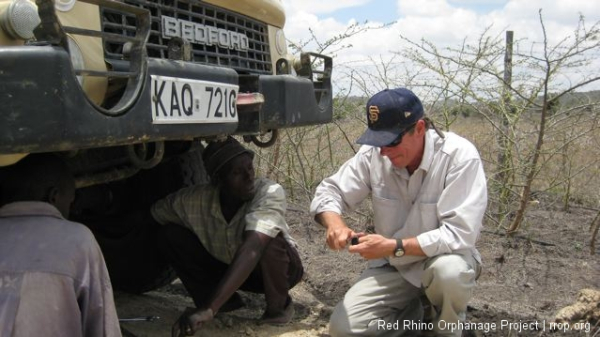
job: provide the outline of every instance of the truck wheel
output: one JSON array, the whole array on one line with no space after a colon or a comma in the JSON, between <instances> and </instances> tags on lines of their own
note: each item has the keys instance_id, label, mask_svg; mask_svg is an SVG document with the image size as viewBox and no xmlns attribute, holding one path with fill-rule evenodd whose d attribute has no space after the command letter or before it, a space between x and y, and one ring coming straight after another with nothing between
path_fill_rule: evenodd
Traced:
<instances>
[{"instance_id":1,"label":"truck wheel","mask_svg":"<svg viewBox=\"0 0 600 337\"><path fill-rule=\"evenodd\" d=\"M114 289L138 294L153 290L170 283L176 278L175 273L158 249L158 225L148 222L149 209L154 202L183 187L208 181L199 149L163 162L152 169L143 171L126 180L78 190L77 200L74 208L78 214L74 219L87 225L93 232L102 250Z\"/></svg>"},{"instance_id":2,"label":"truck wheel","mask_svg":"<svg viewBox=\"0 0 600 337\"><path fill-rule=\"evenodd\" d=\"M116 237L103 230L92 230L102 250L114 289L130 293L141 294L161 287L170 284L176 277L175 273L168 263L159 253L157 247L157 230L146 224L138 222L129 223L129 231L122 236Z\"/></svg>"}]
</instances>

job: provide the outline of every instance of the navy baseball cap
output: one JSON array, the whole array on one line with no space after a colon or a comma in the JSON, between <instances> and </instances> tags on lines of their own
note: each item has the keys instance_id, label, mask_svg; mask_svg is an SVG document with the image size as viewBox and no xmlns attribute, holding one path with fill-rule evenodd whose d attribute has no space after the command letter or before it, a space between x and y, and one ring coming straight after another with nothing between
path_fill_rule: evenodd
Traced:
<instances>
[{"instance_id":1,"label":"navy baseball cap","mask_svg":"<svg viewBox=\"0 0 600 337\"><path fill-rule=\"evenodd\" d=\"M355 143L379 147L383 147L393 142L396 138L419 120L423 118L424 112L422 104L418 97L411 91L405 88L399 88L395 89L386 89L372 96L367 103L366 108L368 128Z\"/></svg>"}]
</instances>

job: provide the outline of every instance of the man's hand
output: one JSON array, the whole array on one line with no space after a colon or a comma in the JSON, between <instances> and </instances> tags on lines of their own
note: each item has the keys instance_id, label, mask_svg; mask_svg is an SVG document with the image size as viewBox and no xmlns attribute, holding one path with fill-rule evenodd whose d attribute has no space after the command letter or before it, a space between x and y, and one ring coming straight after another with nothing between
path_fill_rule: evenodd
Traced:
<instances>
[{"instance_id":1,"label":"man's hand","mask_svg":"<svg viewBox=\"0 0 600 337\"><path fill-rule=\"evenodd\" d=\"M338 250L345 248L347 243L350 241L351 237L356 236L355 232L349 228L344 224L338 224L327 227L327 236L326 240L328 245L331 249Z\"/></svg>"},{"instance_id":2,"label":"man's hand","mask_svg":"<svg viewBox=\"0 0 600 337\"><path fill-rule=\"evenodd\" d=\"M331 249L338 250L345 248L351 237L356 236L355 232L348 228L340 215L334 212L326 211L316 215L315 220L326 228L326 242Z\"/></svg>"},{"instance_id":3,"label":"man's hand","mask_svg":"<svg viewBox=\"0 0 600 337\"><path fill-rule=\"evenodd\" d=\"M378 234L370 234L368 235L360 236L358 239L358 244L349 247L349 252L354 253L359 253L363 258L368 259L374 259L392 256L396 248L396 240L386 238Z\"/></svg>"},{"instance_id":4,"label":"man's hand","mask_svg":"<svg viewBox=\"0 0 600 337\"><path fill-rule=\"evenodd\" d=\"M176 337L193 336L201 327L205 322L212 320L214 316L213 312L210 308L208 309L200 310L196 308L187 308L177 321L176 321L172 327L172 332L171 336Z\"/></svg>"}]
</instances>

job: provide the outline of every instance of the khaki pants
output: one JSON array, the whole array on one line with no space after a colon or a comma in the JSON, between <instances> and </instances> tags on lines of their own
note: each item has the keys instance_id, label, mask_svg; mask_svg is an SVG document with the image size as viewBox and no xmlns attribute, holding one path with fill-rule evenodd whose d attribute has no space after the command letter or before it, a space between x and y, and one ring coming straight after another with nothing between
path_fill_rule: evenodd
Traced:
<instances>
[{"instance_id":1,"label":"khaki pants","mask_svg":"<svg viewBox=\"0 0 600 337\"><path fill-rule=\"evenodd\" d=\"M454 323L465 321L467 304L471 297L479 271L479 265L472 256L464 256L456 254L448 254L431 258L426 262L422 282L422 288L416 287L404 279L396 269L389 265L365 270L357 282L349 289L344 298L335 308L330 319L330 336L335 337L360 336L416 336L427 331L440 335L461 336L462 329L447 329ZM423 306L420 299L424 292L432 307L432 322L423 322Z\"/></svg>"}]
</instances>

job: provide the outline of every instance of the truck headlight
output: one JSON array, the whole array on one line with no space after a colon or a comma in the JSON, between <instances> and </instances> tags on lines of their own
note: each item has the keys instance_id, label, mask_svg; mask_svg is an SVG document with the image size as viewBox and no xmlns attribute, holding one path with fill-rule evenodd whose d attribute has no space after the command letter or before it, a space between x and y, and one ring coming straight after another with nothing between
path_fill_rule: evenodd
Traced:
<instances>
[{"instance_id":1,"label":"truck headlight","mask_svg":"<svg viewBox=\"0 0 600 337\"><path fill-rule=\"evenodd\" d=\"M287 44L284 32L280 29L278 29L275 35L275 43L277 50L277 52L281 55L286 55L287 51Z\"/></svg>"},{"instance_id":2,"label":"truck headlight","mask_svg":"<svg viewBox=\"0 0 600 337\"><path fill-rule=\"evenodd\" d=\"M0 14L0 25L8 35L15 39L19 39L28 40L34 38L34 29L42 22L38 14L37 7L35 4L27 0L14 0L6 9L3 13Z\"/></svg>"},{"instance_id":3,"label":"truck headlight","mask_svg":"<svg viewBox=\"0 0 600 337\"><path fill-rule=\"evenodd\" d=\"M85 64L83 54L77 42L69 35L67 35L69 53L73 69L75 70L82 70L85 68ZM80 84L83 85L83 75L77 75L77 78Z\"/></svg>"}]
</instances>

